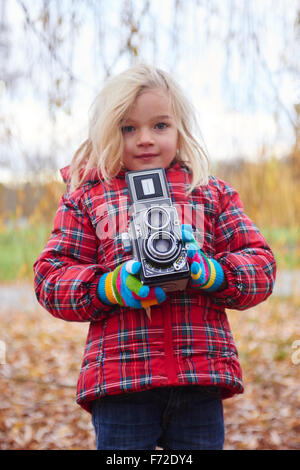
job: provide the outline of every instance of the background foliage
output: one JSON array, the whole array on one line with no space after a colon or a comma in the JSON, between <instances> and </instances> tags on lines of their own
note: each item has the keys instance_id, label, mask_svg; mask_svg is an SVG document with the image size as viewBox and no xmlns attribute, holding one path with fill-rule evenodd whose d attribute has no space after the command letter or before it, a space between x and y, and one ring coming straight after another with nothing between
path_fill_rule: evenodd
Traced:
<instances>
[{"instance_id":1,"label":"background foliage","mask_svg":"<svg viewBox=\"0 0 300 470\"><path fill-rule=\"evenodd\" d=\"M48 239L59 200L65 188L57 174L57 169L69 162L81 139L75 121L106 77L140 61L157 64L188 79L193 75L193 66L210 47L221 47L224 59L221 71L224 97L229 109L239 112L266 109L272 114L278 136L289 128L289 147L279 154L273 141L262 144L257 154L247 158L237 152L220 161L211 156L212 173L232 184L239 192L247 213L263 233L274 251L279 272L294 272L296 281L299 277L300 255L300 154L299 141L300 117L299 96L292 103L285 98L286 80L299 80L300 64L296 59L299 42L300 8L298 0L273 0L223 0L167 0L163 2L154 0L36 0L2 0L0 7L0 125L0 299L0 345L6 348L0 359L0 449L94 449L94 437L89 415L74 404L75 388L87 332L88 324L65 323L50 316L34 301L32 265ZM299 449L299 364L296 346L299 342L299 289L285 297L271 296L265 303L244 312L228 311L244 374L245 394L225 401L226 449ZM31 105L40 113L41 123L47 122L47 133L41 124L41 138L37 144L24 137L24 128L30 130ZM274 26L280 39L270 46L268 32ZM18 127L18 109L25 109L26 117ZM184 61L192 49L193 54L188 68ZM199 76L199 87L206 85ZM66 123L72 123L69 135ZM88 36L90 47L86 48Z\"/></svg>"}]
</instances>

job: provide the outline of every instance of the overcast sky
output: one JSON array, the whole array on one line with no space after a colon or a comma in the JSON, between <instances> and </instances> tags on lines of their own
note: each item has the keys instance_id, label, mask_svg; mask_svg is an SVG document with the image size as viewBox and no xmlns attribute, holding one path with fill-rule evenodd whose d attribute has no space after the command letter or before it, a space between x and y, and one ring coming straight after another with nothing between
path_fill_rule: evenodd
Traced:
<instances>
[{"instance_id":1,"label":"overcast sky","mask_svg":"<svg viewBox=\"0 0 300 470\"><path fill-rule=\"evenodd\" d=\"M229 67L226 63L226 52L221 41L207 41L203 10L192 8L193 0L186 0L184 15L178 22L178 27L181 31L178 57L171 54L170 29L170 0L152 0L152 14L158 18L156 44L145 42L142 55L145 61L156 65L172 73L196 107L204 141L213 161L238 156L256 159L263 145L278 156L286 153L293 143L293 133L284 110L279 113L279 124L274 120L275 87L279 92L279 99L292 115L294 103L299 102L297 85L290 74L279 64L285 50L288 61L298 60L293 28L298 1L294 0L277 1L265 0L248 0L257 13L257 25L254 25L259 37L262 60L261 66L257 66L254 47L248 47L249 61L241 61L238 45L232 52ZM26 85L20 87L15 94L8 93L2 81L0 92L2 113L14 129L14 138L9 147L2 145L2 151L11 152L11 169L16 172L24 169L21 149L43 155L54 149L57 166L61 167L69 163L75 150L86 137L89 105L102 84L103 76L99 67L95 69L95 40L92 18L87 16L76 42L74 61L74 74L81 79L76 87L71 116L60 110L54 124L49 117L47 106L33 87ZM23 13L15 0L10 0L6 13L11 26L12 56L21 69L26 66L31 51L21 48ZM110 0L110 8L105 10L102 20L108 25L111 32L105 44L105 52L108 57L119 47L120 38L115 32L118 27L118 7L122 2ZM123 71L130 64L125 56L116 64L115 72ZM290 27L284 29L279 11L288 5L288 9L282 10ZM150 19L144 24L145 35L153 28L155 23ZM229 0L223 0L222 5L224 17L228 17ZM211 30L223 27L217 19L210 24ZM238 15L233 20L233 25L237 30L244 25L234 24L238 19ZM1 169L0 178L4 179L9 173ZM48 79L44 72L41 75L41 81ZM277 10L271 9L275 2Z\"/></svg>"}]
</instances>

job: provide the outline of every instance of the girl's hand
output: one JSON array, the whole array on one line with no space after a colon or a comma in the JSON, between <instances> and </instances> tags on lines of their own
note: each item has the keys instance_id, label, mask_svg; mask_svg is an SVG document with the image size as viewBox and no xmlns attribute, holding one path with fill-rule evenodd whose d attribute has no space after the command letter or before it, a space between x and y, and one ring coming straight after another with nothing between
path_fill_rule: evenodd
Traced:
<instances>
[{"instance_id":1,"label":"girl's hand","mask_svg":"<svg viewBox=\"0 0 300 470\"><path fill-rule=\"evenodd\" d=\"M110 305L118 304L123 307L140 308L147 308L161 303L167 298L162 288L158 287L150 287L143 285L139 279L135 277L139 272L141 268L141 263L134 260L130 260L120 265L113 271L107 274L103 274L100 278L97 291L100 299L103 303Z\"/></svg>"},{"instance_id":2,"label":"girl's hand","mask_svg":"<svg viewBox=\"0 0 300 470\"><path fill-rule=\"evenodd\" d=\"M216 260L207 258L198 245L194 237L192 227L189 225L182 225L182 239L187 250L187 256L191 271L191 287L202 289L208 291L217 291L224 281L224 273L221 265Z\"/></svg>"}]
</instances>

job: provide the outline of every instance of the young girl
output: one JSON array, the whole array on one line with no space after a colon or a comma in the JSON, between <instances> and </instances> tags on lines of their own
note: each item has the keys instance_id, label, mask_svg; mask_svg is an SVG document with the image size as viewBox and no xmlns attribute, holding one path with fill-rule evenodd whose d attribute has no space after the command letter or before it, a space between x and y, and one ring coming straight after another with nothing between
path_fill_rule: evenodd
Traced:
<instances>
[{"instance_id":1,"label":"young girl","mask_svg":"<svg viewBox=\"0 0 300 470\"><path fill-rule=\"evenodd\" d=\"M76 153L70 166L63 169L62 174L68 185L67 192L62 196L48 243L34 265L36 294L40 304L56 317L69 321L88 321L90 325L77 390L77 402L91 414L95 429L97 449L154 449L158 444L165 449L222 449L224 440L222 400L243 391L241 371L236 350L224 308L243 310L262 302L271 294L275 278L275 261L271 250L257 228L245 214L238 194L230 185L208 173L208 160L196 137L198 130L192 107L174 80L162 70L142 65L130 69L109 80L95 101L88 137ZM188 286L184 291L166 292L161 288L144 286L138 281L140 265L122 245L121 233L126 231L129 218L130 201L125 178L125 171L150 169L164 167L172 200L177 207L188 207L194 212L182 230L183 241L187 244L191 275ZM202 237L201 250L194 236L197 231ZM181 212L182 223L187 222ZM201 207L203 217L198 218Z\"/></svg>"}]
</instances>

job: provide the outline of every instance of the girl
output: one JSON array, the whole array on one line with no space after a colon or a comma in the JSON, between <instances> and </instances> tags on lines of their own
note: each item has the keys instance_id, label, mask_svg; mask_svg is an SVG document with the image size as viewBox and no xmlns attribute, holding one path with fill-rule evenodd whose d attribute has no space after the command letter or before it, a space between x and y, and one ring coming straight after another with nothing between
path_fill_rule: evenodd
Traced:
<instances>
[{"instance_id":1,"label":"girl","mask_svg":"<svg viewBox=\"0 0 300 470\"><path fill-rule=\"evenodd\" d=\"M40 303L54 316L69 321L88 321L90 325L77 390L77 403L92 414L96 437L97 449L155 449L157 444L166 449L222 449L224 440L222 400L243 391L241 371L236 350L224 308L243 310L264 301L271 294L275 278L275 261L272 252L256 227L245 214L238 194L230 185L208 173L208 160L196 137L198 130L192 107L174 80L162 70L142 65L130 69L108 81L94 103L88 138L77 151L70 166L61 170L69 189L61 198L49 241L34 265L36 294ZM120 234L126 230L129 217L129 197L124 175L127 170L143 170L164 167L173 203L180 207L190 207L192 214L182 231L183 241L187 243L191 274L190 282L185 291L166 293L160 288L143 286L138 279L140 265L123 247ZM201 250L192 233L198 231L202 237ZM151 305L151 318L146 314ZM198 217L202 207L203 217Z\"/></svg>"}]
</instances>

